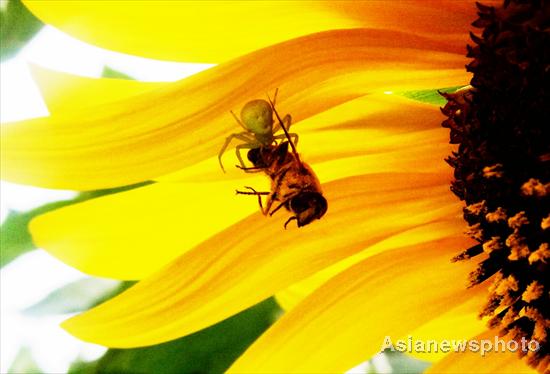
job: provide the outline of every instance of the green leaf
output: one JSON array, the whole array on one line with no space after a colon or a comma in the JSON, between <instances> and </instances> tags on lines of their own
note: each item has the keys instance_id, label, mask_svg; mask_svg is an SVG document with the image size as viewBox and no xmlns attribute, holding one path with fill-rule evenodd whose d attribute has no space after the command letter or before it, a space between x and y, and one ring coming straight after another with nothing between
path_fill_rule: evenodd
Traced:
<instances>
[{"instance_id":1,"label":"green leaf","mask_svg":"<svg viewBox=\"0 0 550 374\"><path fill-rule=\"evenodd\" d=\"M65 200L49 203L29 211L25 212L10 212L0 227L0 267L4 266L20 255L36 248L32 240L28 227L29 222L35 217L50 211L66 206L82 202L94 198L110 194L118 193L143 186L153 182L144 182L137 184L109 189L83 192L73 199Z\"/></svg>"},{"instance_id":2,"label":"green leaf","mask_svg":"<svg viewBox=\"0 0 550 374\"><path fill-rule=\"evenodd\" d=\"M102 73L102 77L105 78L112 78L119 79L134 80L134 78L126 74L111 68L107 66L104 66Z\"/></svg>"},{"instance_id":3,"label":"green leaf","mask_svg":"<svg viewBox=\"0 0 550 374\"><path fill-rule=\"evenodd\" d=\"M281 315L282 311L272 297L240 313L217 324L188 336L169 342L153 346L133 349L111 349L101 358L96 362L95 369L79 361L70 369L69 374L91 374L95 373L108 374L144 374L157 373L170 374L199 373L222 373Z\"/></svg>"},{"instance_id":4,"label":"green leaf","mask_svg":"<svg viewBox=\"0 0 550 374\"><path fill-rule=\"evenodd\" d=\"M79 359L72 363L70 368L69 371L70 374L99 374L97 371L97 365L98 361L95 361L87 362Z\"/></svg>"},{"instance_id":5,"label":"green leaf","mask_svg":"<svg viewBox=\"0 0 550 374\"><path fill-rule=\"evenodd\" d=\"M66 200L50 203L26 212L19 212L11 211L0 227L0 267L4 266L19 256L31 250L36 248L32 241L31 236L28 230L28 224L32 218L39 215L58 208L75 203L80 201L78 197L72 200Z\"/></svg>"},{"instance_id":6,"label":"green leaf","mask_svg":"<svg viewBox=\"0 0 550 374\"><path fill-rule=\"evenodd\" d=\"M146 181L135 184L124 186L114 188L97 190L81 192L77 198L81 198L80 202L90 199L99 197L112 194L119 193L142 187L153 183L155 182L150 181Z\"/></svg>"},{"instance_id":7,"label":"green leaf","mask_svg":"<svg viewBox=\"0 0 550 374\"><path fill-rule=\"evenodd\" d=\"M383 354L385 355L389 363L393 373L398 373L419 374L424 372L431 364L430 362L424 361L410 357L404 353L396 351L386 350Z\"/></svg>"},{"instance_id":8,"label":"green leaf","mask_svg":"<svg viewBox=\"0 0 550 374\"><path fill-rule=\"evenodd\" d=\"M443 92L447 93L449 92L453 92L462 87L463 86L457 86L455 87L450 87L432 90L409 91L403 92L397 92L396 94L418 101L430 104L434 104L440 106L445 105L447 101L438 92Z\"/></svg>"},{"instance_id":9,"label":"green leaf","mask_svg":"<svg viewBox=\"0 0 550 374\"><path fill-rule=\"evenodd\" d=\"M86 310L98 304L98 301L103 300L113 295L120 288L120 282L114 280L88 277L72 282L52 292L39 302L24 310L24 313L35 316L74 313Z\"/></svg>"},{"instance_id":10,"label":"green leaf","mask_svg":"<svg viewBox=\"0 0 550 374\"><path fill-rule=\"evenodd\" d=\"M136 283L135 281L125 281L123 282L107 279L88 277L68 284L48 294L44 299L24 310L24 313L36 316L82 312L102 303L115 296L121 293Z\"/></svg>"},{"instance_id":11,"label":"green leaf","mask_svg":"<svg viewBox=\"0 0 550 374\"><path fill-rule=\"evenodd\" d=\"M18 352L7 373L20 374L25 374L27 373L38 374L42 373L32 356L30 349L26 347L22 347Z\"/></svg>"},{"instance_id":12,"label":"green leaf","mask_svg":"<svg viewBox=\"0 0 550 374\"><path fill-rule=\"evenodd\" d=\"M43 23L39 20L31 13L27 9L20 0L7 0L7 4L3 1L0 13L0 61L3 61L15 55L42 27Z\"/></svg>"}]
</instances>

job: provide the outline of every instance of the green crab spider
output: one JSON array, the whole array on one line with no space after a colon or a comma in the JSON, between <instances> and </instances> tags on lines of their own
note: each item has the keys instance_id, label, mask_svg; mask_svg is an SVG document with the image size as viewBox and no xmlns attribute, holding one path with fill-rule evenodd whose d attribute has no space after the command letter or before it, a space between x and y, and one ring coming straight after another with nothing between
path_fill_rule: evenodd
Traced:
<instances>
[{"instance_id":1,"label":"green crab spider","mask_svg":"<svg viewBox=\"0 0 550 374\"><path fill-rule=\"evenodd\" d=\"M272 104L274 108L278 90L277 88L274 95L273 104L261 99L253 100L247 103L240 112L240 120L232 111L230 112L239 124L245 131L229 135L222 147L218 155L218 159L222 170L225 172L222 161L222 156L234 138L243 142L235 147L236 154L241 167L247 172L257 172L262 170L248 170L243 160L241 153L241 149L252 149L270 146L278 141L286 138L286 134L275 135L281 128L281 124L278 122L274 124ZM281 120L287 131L291 124L291 117L289 113ZM294 133L289 134L295 145L298 141L298 134Z\"/></svg>"}]
</instances>

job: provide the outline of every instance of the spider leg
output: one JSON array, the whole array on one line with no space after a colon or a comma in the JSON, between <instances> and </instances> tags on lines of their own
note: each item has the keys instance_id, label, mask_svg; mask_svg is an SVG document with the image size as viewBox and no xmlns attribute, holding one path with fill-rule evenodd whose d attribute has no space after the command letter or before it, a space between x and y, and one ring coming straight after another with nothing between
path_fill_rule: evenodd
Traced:
<instances>
[{"instance_id":1,"label":"spider leg","mask_svg":"<svg viewBox=\"0 0 550 374\"><path fill-rule=\"evenodd\" d=\"M278 86L275 90L273 99L272 103L273 101L273 105L275 105L278 93Z\"/></svg>"},{"instance_id":2,"label":"spider leg","mask_svg":"<svg viewBox=\"0 0 550 374\"><path fill-rule=\"evenodd\" d=\"M223 154L233 139L237 139L243 141L248 144L256 141L254 140L256 139L251 138L248 132L242 132L240 133L234 133L227 137L225 142L220 150L220 151L218 155L218 159L222 170L225 172L221 159Z\"/></svg>"},{"instance_id":3,"label":"spider leg","mask_svg":"<svg viewBox=\"0 0 550 374\"><path fill-rule=\"evenodd\" d=\"M248 171L246 170L251 170L251 168L247 167L244 162L241 153L240 154L241 149L252 149L257 148L262 145L260 144L256 141L245 144L240 144L236 146L236 154L240 164L240 168L239 166L236 167L238 167L246 172Z\"/></svg>"},{"instance_id":4,"label":"spider leg","mask_svg":"<svg viewBox=\"0 0 550 374\"><path fill-rule=\"evenodd\" d=\"M241 121L234 113L235 112L231 111L230 112L239 125L248 132L249 130Z\"/></svg>"},{"instance_id":5,"label":"spider leg","mask_svg":"<svg viewBox=\"0 0 550 374\"><path fill-rule=\"evenodd\" d=\"M299 140L299 137L297 133L289 133L289 137L296 147ZM281 134L281 135L274 136L273 139L279 139L283 140L287 138L285 134Z\"/></svg>"},{"instance_id":6,"label":"spider leg","mask_svg":"<svg viewBox=\"0 0 550 374\"><path fill-rule=\"evenodd\" d=\"M287 114L283 119L282 121L284 125L287 130L290 128L292 119L290 114ZM281 126L280 122L276 122L274 127L273 130L273 134L277 133L280 129L281 131Z\"/></svg>"},{"instance_id":7,"label":"spider leg","mask_svg":"<svg viewBox=\"0 0 550 374\"><path fill-rule=\"evenodd\" d=\"M285 126L285 127L288 131L292 123L292 118L290 114L287 114L283 119L282 121Z\"/></svg>"},{"instance_id":8,"label":"spider leg","mask_svg":"<svg viewBox=\"0 0 550 374\"><path fill-rule=\"evenodd\" d=\"M269 100L273 111L283 130L289 141L292 151L297 162L301 165L301 161L298 153L294 144L290 138L287 128L284 126L283 121L273 105L273 103L269 97L268 98ZM290 116L288 115L286 116L285 117L285 121L289 121Z\"/></svg>"}]
</instances>

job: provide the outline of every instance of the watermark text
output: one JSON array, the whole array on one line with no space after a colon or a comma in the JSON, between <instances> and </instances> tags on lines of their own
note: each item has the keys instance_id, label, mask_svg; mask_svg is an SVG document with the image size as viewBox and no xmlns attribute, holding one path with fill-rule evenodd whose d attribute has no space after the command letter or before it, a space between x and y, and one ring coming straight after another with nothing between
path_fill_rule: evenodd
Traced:
<instances>
[{"instance_id":1,"label":"watermark text","mask_svg":"<svg viewBox=\"0 0 550 374\"><path fill-rule=\"evenodd\" d=\"M523 352L537 352L540 348L540 343L535 340L528 340L523 336L520 341L511 340L507 341L495 336L493 340L489 339L484 339L478 340L474 339L452 340L427 340L415 339L409 334L406 339L400 339L393 342L390 336L386 336L382 345L381 351L388 349L392 351L423 353L436 353L440 352L445 353L453 352L458 353L470 352L479 353L482 357L491 352L516 352L520 350Z\"/></svg>"}]
</instances>

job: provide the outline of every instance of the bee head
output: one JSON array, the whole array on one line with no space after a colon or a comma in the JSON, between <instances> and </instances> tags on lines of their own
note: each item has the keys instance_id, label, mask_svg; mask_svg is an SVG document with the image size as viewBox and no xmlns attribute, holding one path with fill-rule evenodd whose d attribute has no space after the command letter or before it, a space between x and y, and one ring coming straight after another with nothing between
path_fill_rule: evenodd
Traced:
<instances>
[{"instance_id":1,"label":"bee head","mask_svg":"<svg viewBox=\"0 0 550 374\"><path fill-rule=\"evenodd\" d=\"M298 227L304 226L316 219L320 219L326 212L328 208L327 200L326 200L321 193L313 191L305 191L292 198L289 203L289 210L295 213Z\"/></svg>"},{"instance_id":2,"label":"bee head","mask_svg":"<svg viewBox=\"0 0 550 374\"><path fill-rule=\"evenodd\" d=\"M259 99L248 102L243 108L241 112L241 118L243 123L249 131L255 134L262 135L271 134L273 126L273 113L271 105L267 101Z\"/></svg>"},{"instance_id":3,"label":"bee head","mask_svg":"<svg viewBox=\"0 0 550 374\"><path fill-rule=\"evenodd\" d=\"M252 162L255 165L257 165L261 159L261 148L259 147L257 148L253 148L248 151L247 156L248 160Z\"/></svg>"},{"instance_id":4,"label":"bee head","mask_svg":"<svg viewBox=\"0 0 550 374\"><path fill-rule=\"evenodd\" d=\"M253 148L248 151L247 156L248 160L254 164L254 166L261 168L267 168L275 163L282 164L287 159L289 142L284 142L276 146L270 147L261 147Z\"/></svg>"}]
</instances>

